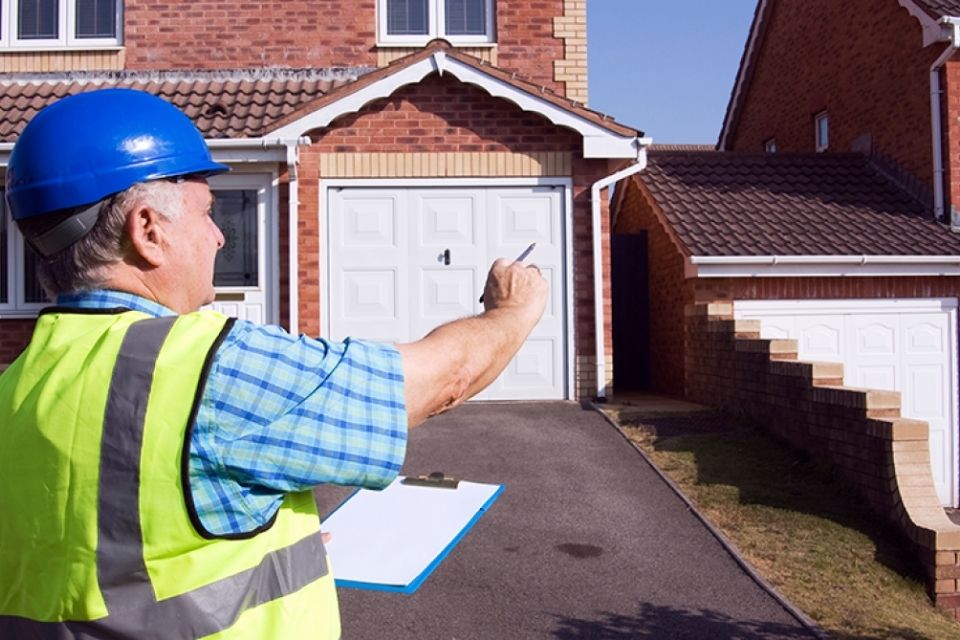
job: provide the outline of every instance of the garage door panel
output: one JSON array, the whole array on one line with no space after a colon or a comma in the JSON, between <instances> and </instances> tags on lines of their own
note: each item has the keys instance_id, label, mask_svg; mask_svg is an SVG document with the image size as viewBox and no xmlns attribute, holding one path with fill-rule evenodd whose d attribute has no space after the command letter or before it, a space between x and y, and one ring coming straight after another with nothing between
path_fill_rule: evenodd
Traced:
<instances>
[{"instance_id":1,"label":"garage door panel","mask_svg":"<svg viewBox=\"0 0 960 640\"><path fill-rule=\"evenodd\" d=\"M532 242L551 245L558 243L560 220L556 214L557 208L557 195L548 189L539 194L518 196L499 192L494 194L496 215L499 220L499 233L496 239L498 244L505 246L512 245L522 248Z\"/></svg>"},{"instance_id":2,"label":"garage door panel","mask_svg":"<svg viewBox=\"0 0 960 640\"><path fill-rule=\"evenodd\" d=\"M479 226L478 215L479 209L477 194L458 196L423 196L420 200L420 241L423 246L446 247L475 247L479 240L478 236Z\"/></svg>"},{"instance_id":3,"label":"garage door panel","mask_svg":"<svg viewBox=\"0 0 960 640\"><path fill-rule=\"evenodd\" d=\"M841 350L843 329L842 324L842 319L836 316L816 316L812 317L799 317L796 321L796 329L799 335L798 347L800 351L809 355L805 357L837 362L842 361Z\"/></svg>"},{"instance_id":4,"label":"garage door panel","mask_svg":"<svg viewBox=\"0 0 960 640\"><path fill-rule=\"evenodd\" d=\"M397 199L393 197L358 197L345 201L344 205L341 241L341 246L345 248L378 248L398 246L399 212Z\"/></svg>"},{"instance_id":5,"label":"garage door panel","mask_svg":"<svg viewBox=\"0 0 960 640\"><path fill-rule=\"evenodd\" d=\"M887 365L866 365L855 367L853 372L855 378L852 382L852 385L857 387L884 390L895 390L898 388L897 379L897 370L895 365L891 364Z\"/></svg>"},{"instance_id":6,"label":"garage door panel","mask_svg":"<svg viewBox=\"0 0 960 640\"><path fill-rule=\"evenodd\" d=\"M473 314L479 294L476 288L476 277L477 273L475 269L430 269L421 271L421 294L420 296L422 317L435 319L441 322Z\"/></svg>"},{"instance_id":7,"label":"garage door panel","mask_svg":"<svg viewBox=\"0 0 960 640\"><path fill-rule=\"evenodd\" d=\"M944 366L933 364L931 365L915 365L907 367L907 374L908 386L914 389L905 408L911 417L928 420L935 419L941 419L945 418L947 383L948 376Z\"/></svg>"},{"instance_id":8,"label":"garage door panel","mask_svg":"<svg viewBox=\"0 0 960 640\"><path fill-rule=\"evenodd\" d=\"M897 317L871 317L868 321L853 317L848 320L851 324L854 339L852 345L855 355L868 357L873 356L892 357L897 351L897 338L899 331L899 323Z\"/></svg>"},{"instance_id":9,"label":"garage door panel","mask_svg":"<svg viewBox=\"0 0 960 640\"><path fill-rule=\"evenodd\" d=\"M763 323L761 323L761 337L764 339L786 339L796 337L797 335L795 318L791 317L777 316L773 316L765 318Z\"/></svg>"},{"instance_id":10,"label":"garage door panel","mask_svg":"<svg viewBox=\"0 0 960 640\"><path fill-rule=\"evenodd\" d=\"M924 320L915 321L906 328L905 353L909 355L934 354L939 354L944 351L946 342L946 327L943 322L935 323Z\"/></svg>"}]
</instances>

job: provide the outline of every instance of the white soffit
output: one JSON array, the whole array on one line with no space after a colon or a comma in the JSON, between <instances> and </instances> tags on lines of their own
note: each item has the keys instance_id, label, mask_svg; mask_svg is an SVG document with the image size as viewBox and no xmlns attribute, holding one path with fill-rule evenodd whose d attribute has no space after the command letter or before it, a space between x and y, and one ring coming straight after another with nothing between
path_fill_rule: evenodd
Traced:
<instances>
[{"instance_id":1,"label":"white soffit","mask_svg":"<svg viewBox=\"0 0 960 640\"><path fill-rule=\"evenodd\" d=\"M449 74L461 81L479 86L493 96L511 101L526 111L539 113L555 124L575 130L583 137L583 153L585 158L639 158L647 144L646 139L621 136L553 103L492 76L441 52L436 52L430 57L401 69L299 119L272 132L271 136L283 138L296 138L311 130L327 126L339 116L358 111L372 101L389 96L402 87L419 82L432 73Z\"/></svg>"},{"instance_id":2,"label":"white soffit","mask_svg":"<svg viewBox=\"0 0 960 640\"><path fill-rule=\"evenodd\" d=\"M685 278L734 277L738 278L761 277L841 277L960 276L960 256L954 255L936 256L890 256L868 255L804 256L690 256L685 263Z\"/></svg>"}]
</instances>

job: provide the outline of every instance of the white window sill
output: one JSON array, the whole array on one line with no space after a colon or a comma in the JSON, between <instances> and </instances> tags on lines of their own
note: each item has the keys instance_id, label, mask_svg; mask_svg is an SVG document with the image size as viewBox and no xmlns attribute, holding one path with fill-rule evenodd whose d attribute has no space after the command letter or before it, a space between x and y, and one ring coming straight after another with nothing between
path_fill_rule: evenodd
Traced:
<instances>
[{"instance_id":1,"label":"white window sill","mask_svg":"<svg viewBox=\"0 0 960 640\"><path fill-rule=\"evenodd\" d=\"M49 46L41 45L9 45L0 43L0 55L7 53L19 53L74 52L97 52L121 51L124 49L124 45L53 45Z\"/></svg>"},{"instance_id":2,"label":"white window sill","mask_svg":"<svg viewBox=\"0 0 960 640\"><path fill-rule=\"evenodd\" d=\"M422 47L436 39L444 39L451 43L454 47L461 48L493 48L497 46L496 42L483 41L481 42L461 41L448 38L437 38L431 37L426 39L421 39L406 41L389 41L385 42L381 41L375 45L379 48L401 48Z\"/></svg>"},{"instance_id":3,"label":"white window sill","mask_svg":"<svg viewBox=\"0 0 960 640\"><path fill-rule=\"evenodd\" d=\"M39 313L43 307L31 310L12 310L8 311L0 310L0 321L5 320L34 320L38 317Z\"/></svg>"}]
</instances>

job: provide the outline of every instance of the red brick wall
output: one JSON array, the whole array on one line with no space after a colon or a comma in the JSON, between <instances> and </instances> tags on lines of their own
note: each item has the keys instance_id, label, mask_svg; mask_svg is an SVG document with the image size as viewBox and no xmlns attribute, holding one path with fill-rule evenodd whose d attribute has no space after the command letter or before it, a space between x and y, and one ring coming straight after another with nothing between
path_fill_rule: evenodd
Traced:
<instances>
[{"instance_id":1,"label":"red brick wall","mask_svg":"<svg viewBox=\"0 0 960 640\"><path fill-rule=\"evenodd\" d=\"M942 46L922 47L921 26L894 0L780 0L773 3L773 13L747 92L739 98L744 106L729 147L735 150L762 151L764 141L775 136L779 151L815 151L814 115L826 108L830 117L830 151L849 151L856 138L869 133L874 151L893 160L928 186L932 184L929 80L929 66L942 51Z\"/></svg>"},{"instance_id":2,"label":"red brick wall","mask_svg":"<svg viewBox=\"0 0 960 640\"><path fill-rule=\"evenodd\" d=\"M640 188L631 180L620 204L621 209L614 229L615 233L636 233L641 230L647 230L649 287L650 333L651 386L653 391L681 397L684 393L684 306L692 301L692 283L684 279L684 262L674 243L656 217L649 201L641 195Z\"/></svg>"},{"instance_id":3,"label":"red brick wall","mask_svg":"<svg viewBox=\"0 0 960 640\"><path fill-rule=\"evenodd\" d=\"M125 5L125 59L127 69L217 69L274 66L295 68L376 66L376 0L267 0L263 2L230 2L207 0L185 4L160 0L129 0ZM553 17L563 15L563 0L500 0L497 4L498 65L560 92L564 86L553 81L553 61L563 57L563 42L553 37Z\"/></svg>"},{"instance_id":4,"label":"red brick wall","mask_svg":"<svg viewBox=\"0 0 960 640\"><path fill-rule=\"evenodd\" d=\"M575 354L581 356L592 356L596 354L594 275L593 265L591 188L593 183L617 170L604 161L578 159L574 160L573 203L573 286L575 346ZM601 193L601 236L604 302L604 342L606 355L612 354L613 335L612 330L612 310L610 265L610 223L608 194L606 190Z\"/></svg>"},{"instance_id":5,"label":"red brick wall","mask_svg":"<svg viewBox=\"0 0 960 640\"><path fill-rule=\"evenodd\" d=\"M23 350L27 345L33 330L34 320L4 320L0 322L0 365L11 363Z\"/></svg>"},{"instance_id":6,"label":"red brick wall","mask_svg":"<svg viewBox=\"0 0 960 640\"><path fill-rule=\"evenodd\" d=\"M319 154L330 153L395 152L502 152L567 151L578 155L582 147L581 137L570 130L554 125L539 115L525 112L510 102L492 97L480 88L449 78L430 76L420 83L401 89L391 96L371 103L358 112L340 117L327 128L313 132L313 144L301 150L299 250L300 254L300 331L319 336L321 304L319 286L322 269L321 255L325 242L318 227L319 182ZM592 341L592 287L581 287L582 271L591 267L582 257L590 252L589 229L589 185L607 173L606 161L577 161L574 167L574 267L577 279L576 314L589 306L591 331L582 338Z\"/></svg>"},{"instance_id":7,"label":"red brick wall","mask_svg":"<svg viewBox=\"0 0 960 640\"><path fill-rule=\"evenodd\" d=\"M960 210L960 63L955 56L954 60L947 63L941 74L942 89L944 93L941 104L942 118L941 124L943 129L944 142L942 151L945 175L945 188L944 199L948 216L950 205L956 210Z\"/></svg>"}]
</instances>

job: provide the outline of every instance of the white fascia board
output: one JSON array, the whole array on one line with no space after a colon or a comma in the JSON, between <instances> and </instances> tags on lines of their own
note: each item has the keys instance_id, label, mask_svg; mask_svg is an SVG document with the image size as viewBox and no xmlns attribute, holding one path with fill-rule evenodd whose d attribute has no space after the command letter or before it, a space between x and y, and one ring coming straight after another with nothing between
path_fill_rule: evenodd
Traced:
<instances>
[{"instance_id":1,"label":"white fascia board","mask_svg":"<svg viewBox=\"0 0 960 640\"><path fill-rule=\"evenodd\" d=\"M476 85L487 91L491 96L508 100L519 106L522 110L538 113L557 125L573 129L583 136L584 156L588 158L637 158L642 144L638 138L621 136L549 101L527 92L438 51L432 56L389 75L365 87L274 131L272 135L282 138L296 138L314 129L326 127L339 116L358 111L372 101L390 96L401 87L418 82L433 72L452 75L462 82Z\"/></svg>"},{"instance_id":2,"label":"white fascia board","mask_svg":"<svg viewBox=\"0 0 960 640\"><path fill-rule=\"evenodd\" d=\"M853 277L960 276L960 256L953 255L939 256L878 256L874 255L852 256L693 256L688 258L685 268L686 278L735 277L739 278L762 277Z\"/></svg>"}]
</instances>

